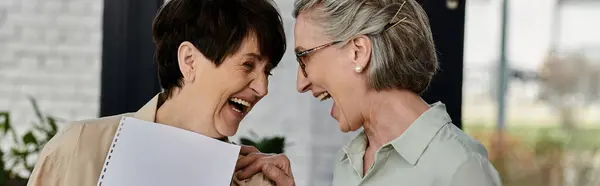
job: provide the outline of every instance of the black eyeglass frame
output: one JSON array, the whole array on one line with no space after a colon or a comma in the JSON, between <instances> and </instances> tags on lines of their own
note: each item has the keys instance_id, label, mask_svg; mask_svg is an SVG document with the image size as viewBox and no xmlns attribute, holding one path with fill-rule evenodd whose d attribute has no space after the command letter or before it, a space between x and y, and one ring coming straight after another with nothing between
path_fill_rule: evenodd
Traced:
<instances>
[{"instance_id":1,"label":"black eyeglass frame","mask_svg":"<svg viewBox=\"0 0 600 186\"><path fill-rule=\"evenodd\" d=\"M300 66L304 76L307 77L308 77L306 71L306 65L302 58L314 52L328 47L342 42L343 41L332 41L334 42L327 43L313 48L298 52L296 52L296 59Z\"/></svg>"}]
</instances>

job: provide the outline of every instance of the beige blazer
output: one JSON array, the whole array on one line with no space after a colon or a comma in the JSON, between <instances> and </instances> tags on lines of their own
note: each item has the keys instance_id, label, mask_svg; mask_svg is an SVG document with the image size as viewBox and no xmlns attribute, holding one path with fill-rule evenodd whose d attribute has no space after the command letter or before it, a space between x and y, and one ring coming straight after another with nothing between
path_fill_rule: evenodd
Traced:
<instances>
[{"instance_id":1,"label":"beige blazer","mask_svg":"<svg viewBox=\"0 0 600 186\"><path fill-rule=\"evenodd\" d=\"M28 186L92 186L96 185L107 153L112 140L121 118L124 116L132 117L143 120L154 122L155 114L157 109L158 99L158 94L136 113L129 113L113 116L75 122L69 125L63 130L52 138L45 146L40 155L28 182ZM247 180L237 180L234 175L231 186L271 186L272 184L265 178L263 174L258 174Z\"/></svg>"}]
</instances>

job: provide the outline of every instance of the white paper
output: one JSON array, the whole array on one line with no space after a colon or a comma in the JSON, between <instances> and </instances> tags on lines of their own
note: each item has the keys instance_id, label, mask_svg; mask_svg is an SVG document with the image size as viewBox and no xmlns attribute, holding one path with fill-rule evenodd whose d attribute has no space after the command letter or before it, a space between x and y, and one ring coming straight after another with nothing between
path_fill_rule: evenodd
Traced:
<instances>
[{"instance_id":1,"label":"white paper","mask_svg":"<svg viewBox=\"0 0 600 186\"><path fill-rule=\"evenodd\" d=\"M189 131L165 125L145 121L129 117L123 117L112 143L97 185L104 186L229 186L231 181L240 148L239 146L227 143Z\"/></svg>"}]
</instances>

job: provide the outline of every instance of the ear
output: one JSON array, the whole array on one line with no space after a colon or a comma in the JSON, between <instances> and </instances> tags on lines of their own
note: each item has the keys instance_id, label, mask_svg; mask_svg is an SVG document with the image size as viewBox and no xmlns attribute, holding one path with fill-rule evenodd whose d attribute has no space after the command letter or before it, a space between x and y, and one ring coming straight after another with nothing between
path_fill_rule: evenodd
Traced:
<instances>
[{"instance_id":1,"label":"ear","mask_svg":"<svg viewBox=\"0 0 600 186\"><path fill-rule=\"evenodd\" d=\"M355 66L354 68L357 73L361 73L363 70L367 68L370 62L371 53L372 49L372 43L369 37L365 35L360 35L351 40L349 44L351 45L352 49L352 60Z\"/></svg>"},{"instance_id":2,"label":"ear","mask_svg":"<svg viewBox=\"0 0 600 186\"><path fill-rule=\"evenodd\" d=\"M179 47L177 52L178 60L178 65L181 72L182 73L184 82L192 82L195 80L196 68L195 60L193 59L196 59L194 55L198 55L195 52L196 49L193 44L187 41L181 43Z\"/></svg>"}]
</instances>

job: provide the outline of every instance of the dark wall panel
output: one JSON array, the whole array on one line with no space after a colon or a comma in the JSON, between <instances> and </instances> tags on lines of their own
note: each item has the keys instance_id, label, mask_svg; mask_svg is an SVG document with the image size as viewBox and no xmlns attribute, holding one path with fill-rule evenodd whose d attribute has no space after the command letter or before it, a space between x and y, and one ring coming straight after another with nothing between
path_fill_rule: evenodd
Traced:
<instances>
[{"instance_id":1,"label":"dark wall panel","mask_svg":"<svg viewBox=\"0 0 600 186\"><path fill-rule=\"evenodd\" d=\"M103 31L101 90L100 116L105 116L118 114L128 112L134 112L142 106L157 93L160 89L156 72L156 66L153 59L154 53L154 46L152 42L151 31L152 20L157 10L163 2L162 0L104 0Z\"/></svg>"},{"instance_id":2,"label":"dark wall panel","mask_svg":"<svg viewBox=\"0 0 600 186\"><path fill-rule=\"evenodd\" d=\"M462 106L463 59L464 43L465 4L465 0L458 0L458 6L454 9L448 8L447 0L423 0L421 3L429 16L434 40L438 54L441 69L434 78L430 87L427 91L423 93L423 98L429 103L440 101L446 104L449 113L455 125L462 129Z\"/></svg>"}]
</instances>

